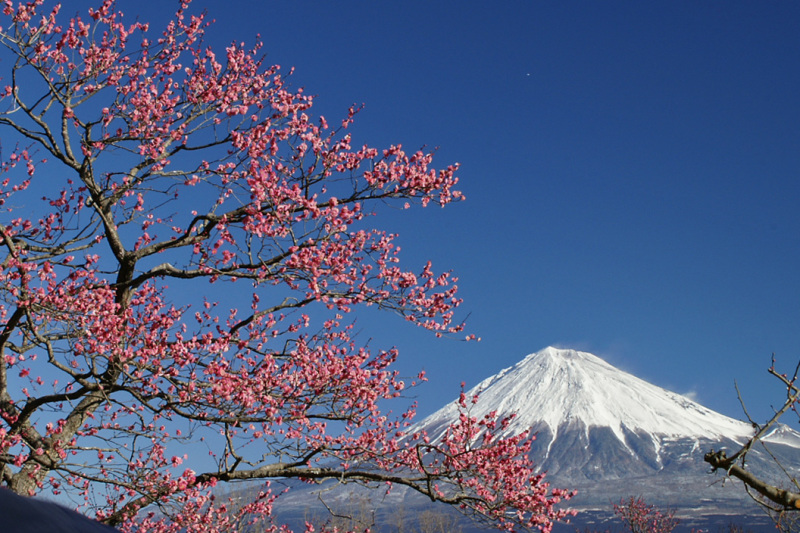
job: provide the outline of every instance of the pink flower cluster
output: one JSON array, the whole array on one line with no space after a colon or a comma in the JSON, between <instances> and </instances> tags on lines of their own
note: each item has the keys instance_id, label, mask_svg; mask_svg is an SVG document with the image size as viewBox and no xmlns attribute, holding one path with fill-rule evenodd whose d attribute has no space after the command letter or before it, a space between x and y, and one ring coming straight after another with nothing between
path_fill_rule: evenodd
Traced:
<instances>
[{"instance_id":1,"label":"pink flower cluster","mask_svg":"<svg viewBox=\"0 0 800 533\"><path fill-rule=\"evenodd\" d=\"M357 339L350 313L369 305L390 311L438 335L460 332L456 278L427 264L413 270L402 266L394 235L374 228L367 223L382 205L442 205L459 200L457 164L434 170L431 153L353 146L349 129L358 110L350 109L337 128L311 114L313 98L289 87L278 66L264 66L259 45L232 44L219 54L202 44L209 24L184 1L169 24L153 37L148 23L126 24L114 1L106 0L86 16L60 22L58 6L46 12L43 0L16 4L7 0L0 35L12 60L0 63L12 70L0 95L0 130L19 145L0 162L0 206L9 214L0 221L0 459L3 484L24 495L46 490L80 495L97 518L131 532L224 531L256 525L265 531L288 531L272 519L273 504L280 495L266 486L246 502L219 496L219 483L280 478L335 479L377 487L399 483L509 531L520 525L544 530L567 514L554 508L569 492L550 489L528 460L529 436L498 438L507 419L473 419L463 398L464 416L435 444L424 435L407 435L414 407L389 417L381 407L424 379L402 380L395 369L396 349L374 349Z\"/></svg>"}]
</instances>

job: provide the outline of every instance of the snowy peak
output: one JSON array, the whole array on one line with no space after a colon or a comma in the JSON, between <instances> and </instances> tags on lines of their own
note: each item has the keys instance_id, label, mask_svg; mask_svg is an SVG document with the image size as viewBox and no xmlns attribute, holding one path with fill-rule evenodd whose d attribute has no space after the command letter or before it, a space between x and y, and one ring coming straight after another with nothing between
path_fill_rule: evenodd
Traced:
<instances>
[{"instance_id":1,"label":"snowy peak","mask_svg":"<svg viewBox=\"0 0 800 533\"><path fill-rule=\"evenodd\" d=\"M517 417L510 431L517 432L533 427L540 428L545 424L555 438L561 426L608 427L621 442L626 432L643 433L665 437L716 438L745 438L753 432L750 425L719 414L683 396L654 385L616 368L593 354L574 350L549 347L525 357L521 362L483 381L468 393L481 395L474 415L480 416L495 409L502 414L516 413ZM437 437L436 428L441 428L443 422L455 413L455 406L448 406L421 422Z\"/></svg>"}]
</instances>

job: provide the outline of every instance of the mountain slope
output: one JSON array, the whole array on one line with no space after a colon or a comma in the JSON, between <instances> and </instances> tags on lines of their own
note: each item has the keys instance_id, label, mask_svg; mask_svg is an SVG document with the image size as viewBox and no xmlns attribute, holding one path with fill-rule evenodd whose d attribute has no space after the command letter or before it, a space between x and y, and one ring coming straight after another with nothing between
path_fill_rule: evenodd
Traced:
<instances>
[{"instance_id":1,"label":"mountain slope","mask_svg":"<svg viewBox=\"0 0 800 533\"><path fill-rule=\"evenodd\" d=\"M741 486L734 482L718 483L720 476L711 476L701 456L711 448L737 449L754 431L751 425L717 413L683 396L651 384L617 368L589 353L548 347L485 380L469 391L467 395L480 394L480 399L470 414L478 417L495 410L501 414L516 413L516 418L506 431L510 434L532 429L537 437L532 450L533 459L547 475L552 485L579 489L579 495L573 503L582 508L610 508L610 503L631 495L642 495L663 505L702 511L702 507L741 513L742 505L752 505ZM767 440L771 452L778 455L786 465L800 465L800 434L787 427L780 427ZM416 429L424 429L434 439L439 437L446 426L458 416L456 405L448 405L418 423ZM782 474L769 456L755 448L748 457L752 468L776 479Z\"/></svg>"},{"instance_id":2,"label":"mountain slope","mask_svg":"<svg viewBox=\"0 0 800 533\"><path fill-rule=\"evenodd\" d=\"M614 367L596 356L585 352L548 347L527 357L517 364L485 380L469 391L468 395L480 394L478 410L472 414L481 416L492 409L502 413L516 413L517 417L509 431L518 432L530 427L546 425L557 436L559 427L566 423L581 423L588 428L592 426L607 427L619 440L624 441L626 433L631 431L680 437L729 438L745 438L753 432L750 425L719 414L685 397L649 383ZM431 429L452 418L457 409L451 405L436 412L420 424Z\"/></svg>"},{"instance_id":3,"label":"mountain slope","mask_svg":"<svg viewBox=\"0 0 800 533\"><path fill-rule=\"evenodd\" d=\"M514 435L530 429L537 435L530 454L551 486L578 490L577 496L563 505L580 511L574 522L593 530L605 530L613 504L633 495L661 507L676 509L687 532L690 527L715 530L735 522L758 532L770 522L737 481L723 479L721 474L711 475L701 456L711 448L735 450L754 432L750 425L715 412L683 396L654 385L618 369L589 353L548 347L476 385L468 394L481 394L478 403L472 406L471 415L481 417L491 411L517 415L505 432ZM748 455L748 466L768 481L782 485L786 477L772 458L776 457L792 476L800 476L800 433L781 425L766 438L769 454L758 444ZM281 499L282 513L301 522L311 505L321 496L332 509L347 509L352 502L376 496L358 486L329 484L321 488L296 487ZM404 487L394 487L391 493L369 501L379 524L392 524L399 510L415 516L432 503ZM424 429L433 440L439 438L447 426L458 419L459 413L454 401L416 424L409 432ZM575 531L575 525L561 527L560 531Z\"/></svg>"}]
</instances>

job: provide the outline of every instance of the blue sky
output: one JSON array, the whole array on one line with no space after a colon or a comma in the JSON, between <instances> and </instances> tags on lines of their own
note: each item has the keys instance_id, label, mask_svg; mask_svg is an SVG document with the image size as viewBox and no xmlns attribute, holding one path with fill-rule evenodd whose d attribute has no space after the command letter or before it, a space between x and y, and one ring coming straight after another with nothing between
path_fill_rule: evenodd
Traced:
<instances>
[{"instance_id":1,"label":"blue sky","mask_svg":"<svg viewBox=\"0 0 800 533\"><path fill-rule=\"evenodd\" d=\"M436 158L441 166L458 160L467 201L451 207L388 213L375 221L400 235L406 266L422 265L427 259L458 274L469 330L482 337L480 344L441 340L389 316L364 316L359 323L374 345L401 348L400 368L407 374L426 367L431 383L416 391L423 415L456 397L462 379L469 386L549 344L584 349L661 386L692 395L707 406L733 416L741 416L733 384L737 378L751 412L763 419L782 395L766 374L772 351L788 371L800 356L800 180L800 36L800 4L789 2L559 2L503 1L424 2L195 0L193 9L206 9L217 21L208 34L211 43L220 47L235 39L253 42L260 33L269 62L296 68L291 83L317 95L315 110L330 119L341 117L352 103L366 104L353 131L356 144L440 147ZM122 1L124 12L161 25L173 4Z\"/></svg>"}]
</instances>

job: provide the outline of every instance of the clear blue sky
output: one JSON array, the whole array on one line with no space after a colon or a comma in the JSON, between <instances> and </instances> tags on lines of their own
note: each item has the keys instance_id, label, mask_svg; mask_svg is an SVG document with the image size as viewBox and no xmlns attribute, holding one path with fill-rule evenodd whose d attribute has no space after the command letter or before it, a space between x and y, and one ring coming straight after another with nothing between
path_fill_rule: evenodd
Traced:
<instances>
[{"instance_id":1,"label":"clear blue sky","mask_svg":"<svg viewBox=\"0 0 800 533\"><path fill-rule=\"evenodd\" d=\"M356 144L439 147L438 163L460 162L462 186L468 201L450 207L392 213L375 220L400 234L407 266L422 265L429 257L439 269L452 268L459 277L469 330L483 337L479 344L439 340L390 316L363 318L364 338L373 337L374 346L399 346L403 372L426 367L431 382L418 391L421 415L456 397L461 379L471 385L549 344L586 349L654 383L682 393L691 392L704 404L731 416L741 416L732 381L738 379L751 411L763 418L781 395L765 374L773 351L788 370L800 356L800 6L795 2L428 2L196 0L193 9L206 9L217 22L208 36L219 47L234 39L253 42L260 33L270 62L296 68L292 84L318 95L316 110L331 119L343 116L350 104L365 103L354 130ZM161 24L175 2L122 2L125 14Z\"/></svg>"}]
</instances>

